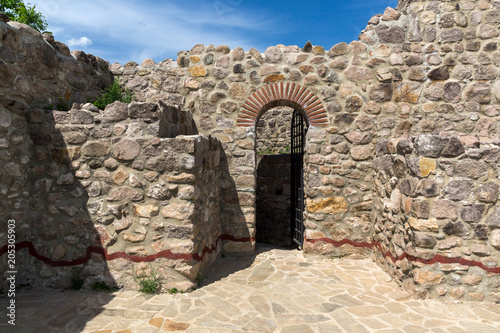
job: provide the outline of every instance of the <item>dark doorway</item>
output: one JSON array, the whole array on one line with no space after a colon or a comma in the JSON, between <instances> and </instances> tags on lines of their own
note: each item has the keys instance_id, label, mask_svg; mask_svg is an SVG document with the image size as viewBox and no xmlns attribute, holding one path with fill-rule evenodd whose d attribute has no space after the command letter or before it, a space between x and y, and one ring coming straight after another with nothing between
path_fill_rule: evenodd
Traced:
<instances>
[{"instance_id":1,"label":"dark doorway","mask_svg":"<svg viewBox=\"0 0 500 333\"><path fill-rule=\"evenodd\" d=\"M290 224L291 188L290 179L291 163L290 154L279 154L277 155L258 155L256 209L256 229L257 242L286 247L292 246L292 240Z\"/></svg>"},{"instance_id":2,"label":"dark doorway","mask_svg":"<svg viewBox=\"0 0 500 333\"><path fill-rule=\"evenodd\" d=\"M304 122L299 113L290 108L276 108L266 112L257 124L257 175L256 198L256 234L257 242L270 244L285 247L302 247L304 229L302 215L304 205L303 196L302 165L305 127Z\"/></svg>"},{"instance_id":3,"label":"dark doorway","mask_svg":"<svg viewBox=\"0 0 500 333\"><path fill-rule=\"evenodd\" d=\"M293 109L286 107L280 107L266 111L257 124L256 132L257 162L256 212L256 233L257 242L270 244L289 248L293 245L290 225L291 187L291 166L290 151L291 125L293 113Z\"/></svg>"}]
</instances>

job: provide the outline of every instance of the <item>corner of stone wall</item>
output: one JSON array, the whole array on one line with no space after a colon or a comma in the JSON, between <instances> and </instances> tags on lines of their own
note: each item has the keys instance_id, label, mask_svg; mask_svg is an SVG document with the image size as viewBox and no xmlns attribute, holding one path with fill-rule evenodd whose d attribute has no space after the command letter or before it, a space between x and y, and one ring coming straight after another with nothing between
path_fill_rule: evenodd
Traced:
<instances>
[{"instance_id":1,"label":"corner of stone wall","mask_svg":"<svg viewBox=\"0 0 500 333\"><path fill-rule=\"evenodd\" d=\"M375 162L376 176L374 180L374 188L377 198L375 207L377 211L375 229L376 259L393 277L399 281L416 297L450 298L454 299L499 301L500 280L498 263L500 259L500 232L498 200L500 187L497 181L498 168L497 161L500 156L500 151L494 140L480 139L474 136L449 136L422 134L406 139L394 139L380 142L377 158Z\"/></svg>"},{"instance_id":2,"label":"corner of stone wall","mask_svg":"<svg viewBox=\"0 0 500 333\"><path fill-rule=\"evenodd\" d=\"M77 105L68 111L34 109L29 112L24 129L33 145L24 156L27 169L22 201L27 208L14 215L19 223L18 242L22 240L21 248L30 249L20 251L20 282L32 285L68 288L75 273L85 278L84 287L89 287L92 282L100 280L112 285L129 289L137 289L133 276L155 272L163 279L165 289L176 288L180 290L192 289L197 278L205 275L220 256L222 246L219 216L220 204L218 180L221 167L221 144L215 137L197 135L191 116L178 109L159 104L134 102L129 104L115 102L101 111L91 104ZM13 163L11 173L21 177L19 166ZM178 136L171 138L159 138L160 133ZM16 184L14 179L7 184Z\"/></svg>"}]
</instances>

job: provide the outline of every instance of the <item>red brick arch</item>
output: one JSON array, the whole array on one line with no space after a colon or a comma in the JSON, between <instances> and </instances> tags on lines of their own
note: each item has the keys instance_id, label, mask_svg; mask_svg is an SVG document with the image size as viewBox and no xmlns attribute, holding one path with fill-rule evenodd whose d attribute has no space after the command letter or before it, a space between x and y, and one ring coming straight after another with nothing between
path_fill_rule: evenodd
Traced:
<instances>
[{"instance_id":1,"label":"red brick arch","mask_svg":"<svg viewBox=\"0 0 500 333\"><path fill-rule=\"evenodd\" d=\"M237 124L241 127L248 127L255 126L262 115L269 109L279 106L286 106L294 108L301 113L308 126L324 126L328 125L328 121L326 113L322 103L315 94L305 87L298 84L281 82L264 85L249 96L243 105L238 117Z\"/></svg>"}]
</instances>

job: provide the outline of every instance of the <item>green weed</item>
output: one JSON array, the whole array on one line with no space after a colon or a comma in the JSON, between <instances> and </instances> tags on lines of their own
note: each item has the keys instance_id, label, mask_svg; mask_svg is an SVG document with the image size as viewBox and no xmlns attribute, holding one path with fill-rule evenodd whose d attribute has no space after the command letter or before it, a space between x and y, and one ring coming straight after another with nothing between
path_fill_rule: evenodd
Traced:
<instances>
[{"instance_id":1,"label":"green weed","mask_svg":"<svg viewBox=\"0 0 500 333\"><path fill-rule=\"evenodd\" d=\"M148 294L155 294L160 292L161 290L161 277L157 276L155 272L154 272L149 276L145 274L144 274L134 277L134 280L140 287L139 291Z\"/></svg>"},{"instance_id":2,"label":"green weed","mask_svg":"<svg viewBox=\"0 0 500 333\"><path fill-rule=\"evenodd\" d=\"M202 274L198 274L196 278L195 277L196 284L197 282L197 287L199 288L204 279L201 275Z\"/></svg>"},{"instance_id":3,"label":"green weed","mask_svg":"<svg viewBox=\"0 0 500 333\"><path fill-rule=\"evenodd\" d=\"M114 288L103 281L94 281L90 286L92 290L98 291L111 292L115 291L115 288Z\"/></svg>"},{"instance_id":4,"label":"green weed","mask_svg":"<svg viewBox=\"0 0 500 333\"><path fill-rule=\"evenodd\" d=\"M56 107L57 110L60 111L68 111L72 108L71 107L70 103L63 98L64 97L59 97L58 100Z\"/></svg>"},{"instance_id":5,"label":"green weed","mask_svg":"<svg viewBox=\"0 0 500 333\"><path fill-rule=\"evenodd\" d=\"M172 288L167 291L171 294L175 294L179 293L179 290L176 288Z\"/></svg>"},{"instance_id":6,"label":"green weed","mask_svg":"<svg viewBox=\"0 0 500 333\"><path fill-rule=\"evenodd\" d=\"M80 290L82 287L86 276L82 274L82 269L78 269L73 271L70 280L71 278L71 289L78 290Z\"/></svg>"}]
</instances>

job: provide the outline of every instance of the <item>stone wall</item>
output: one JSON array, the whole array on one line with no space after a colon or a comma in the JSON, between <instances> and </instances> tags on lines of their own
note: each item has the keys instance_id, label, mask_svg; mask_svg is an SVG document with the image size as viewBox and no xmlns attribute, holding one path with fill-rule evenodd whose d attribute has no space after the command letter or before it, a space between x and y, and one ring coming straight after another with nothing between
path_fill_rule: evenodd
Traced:
<instances>
[{"instance_id":1,"label":"stone wall","mask_svg":"<svg viewBox=\"0 0 500 333\"><path fill-rule=\"evenodd\" d=\"M263 112L278 106L288 106L302 111L313 135L309 140L310 158L305 160L305 168L309 173L307 177L307 224L312 238L351 239L358 241L371 241L371 197L370 193L372 140L377 129L372 118L359 112L366 108L367 82L375 77L368 69L363 69L360 75L361 60L369 57L369 45L362 42L352 42L351 45L344 43L334 46L329 52L320 46L314 46L309 43L303 47L278 45L267 49L263 55L253 49L246 52L241 48L230 49L226 46L209 46L197 45L188 52L180 52L177 61L169 60L157 64L147 59L140 65L133 63L111 65L112 72L123 80L129 88L134 90L139 101L153 102L161 99L192 112L200 133L214 135L220 139L228 159L231 177L235 180L239 195L245 197L243 213L247 222L246 235L232 231L227 232L240 240L250 238L246 245L234 242L229 246L233 249L241 248L252 251L255 239L255 140L256 126L244 127L237 125L245 117L242 108L249 96L267 96L269 87L278 87L282 82L281 95L289 94L278 98L275 94L262 110L257 119L268 119L268 113ZM305 247L306 251L321 253L337 251L334 247L322 242ZM344 249L346 253L369 254L366 250ZM317 101L310 105L311 109L310 116L304 113L309 101ZM346 78L344 73L351 63L351 58L353 65ZM324 119L328 120L329 126L325 127ZM359 122L354 122L359 115Z\"/></svg>"},{"instance_id":2,"label":"stone wall","mask_svg":"<svg viewBox=\"0 0 500 333\"><path fill-rule=\"evenodd\" d=\"M304 252L314 254L368 256L372 250L383 267L418 296L497 300L499 266L497 231L498 149L500 86L498 82L500 4L495 1L401 1L397 11L388 7L384 13L371 18L356 42L336 44L328 50L308 43L303 47L278 45L270 47L262 54L254 49L196 45L189 51L179 52L177 60L166 60L158 64L147 59L140 65L133 63L110 65L111 72L134 91L138 102L153 105L159 110L166 105L179 107L177 114L191 120L178 127L173 118L160 121L151 114L137 121L129 119L130 106L115 105L102 113L114 117L127 109L127 116L115 121L136 123L123 131L143 131L143 135L174 135L195 129L200 134L213 137L220 141L219 192L220 245L223 251L234 254L252 253L256 235L256 123L276 107L291 107L300 111L308 126L304 169L306 203ZM8 176L2 176L3 214L23 219L31 192L23 175L32 163L27 123L23 120L28 106L38 102L36 96L25 99L25 80L16 81L9 71L17 67L16 57L46 57L29 50L31 43L22 43L23 49L7 45L0 53L6 69L3 73L15 89L3 87L1 116L13 125L1 127L2 166ZM74 52L70 62L89 76L82 81L94 82L104 76L89 58ZM22 26L0 22L3 36L11 31L29 36L46 49L51 46L38 35ZM65 156L84 158L88 143L75 136ZM136 163L154 167L158 158L153 156L125 164L135 171ZM95 85L76 87L73 95L93 93ZM31 140L48 140L48 134L44 130L32 134ZM71 75L61 75L61 87L72 85ZM54 182L69 171L69 167L54 172ZM45 71L37 71L33 83L44 80ZM126 193L132 195L140 190L127 185ZM82 198L98 189L90 184ZM105 149L108 155L116 143L109 141ZM72 117L73 111L67 116L52 113L54 119ZM24 62L23 72L30 70L29 62ZM29 230L31 225L25 221L21 228ZM149 151L141 140L140 151ZM79 114L85 119L91 110ZM111 226L103 224L109 236ZM67 59L53 51L57 59ZM86 162L90 174L95 169ZM108 167L94 164L103 171ZM48 223L54 227L61 220Z\"/></svg>"},{"instance_id":3,"label":"stone wall","mask_svg":"<svg viewBox=\"0 0 500 333\"><path fill-rule=\"evenodd\" d=\"M498 175L499 168L497 161L500 156L500 148L490 142L482 142L474 136L462 138L463 142L455 136L447 137L436 135L422 135L402 140L381 141L379 155L375 160L377 175L374 182L374 194L378 198L376 208L375 240L381 252L377 252L377 260L396 278L404 283L406 288L419 297L442 297L448 295L456 299L500 301L500 281L497 264L500 259L500 247L499 212L497 204L499 194ZM381 254L389 253L385 258Z\"/></svg>"},{"instance_id":4,"label":"stone wall","mask_svg":"<svg viewBox=\"0 0 500 333\"><path fill-rule=\"evenodd\" d=\"M109 68L109 62L95 56L78 51L70 52L69 48L61 42L55 41L53 36L49 34L42 35L35 30L24 24L13 22L3 16L0 20L0 56L2 67L0 74L0 94L2 98L2 107L10 110L15 104L44 107L56 106L60 103L69 104L76 102L83 102L98 97L104 87L113 81Z\"/></svg>"},{"instance_id":5,"label":"stone wall","mask_svg":"<svg viewBox=\"0 0 500 333\"><path fill-rule=\"evenodd\" d=\"M499 252L496 216L498 201L498 161L500 157L498 145L498 119L497 68L500 54L498 50L498 18L500 14L498 2L478 1L430 2L413 2L404 6L409 19L408 54L400 59L390 54L389 63L408 78L406 97L396 94L396 99L405 99L415 106L400 105L398 113L409 120L404 131L390 140L378 139L376 151L374 188L376 220L374 235L377 260L414 295L460 299L499 301ZM383 31L378 24L378 36Z\"/></svg>"},{"instance_id":6,"label":"stone wall","mask_svg":"<svg viewBox=\"0 0 500 333\"><path fill-rule=\"evenodd\" d=\"M10 21L4 14L0 19L0 161L0 216L14 217L22 224L24 201L31 194L27 188L26 177L28 165L34 153L29 138L26 118L31 106L47 107L86 101L90 98L96 97L105 86L112 81L112 76L108 67L109 63L97 57L78 51L70 53L68 47L57 41L50 35L42 35L26 25ZM6 232L5 226L2 222L0 233Z\"/></svg>"},{"instance_id":7,"label":"stone wall","mask_svg":"<svg viewBox=\"0 0 500 333\"><path fill-rule=\"evenodd\" d=\"M278 108L267 111L258 121L256 127L256 148L257 154L277 154L290 153L291 137L291 127L293 112L293 110L289 108Z\"/></svg>"},{"instance_id":8,"label":"stone wall","mask_svg":"<svg viewBox=\"0 0 500 333\"><path fill-rule=\"evenodd\" d=\"M63 44L54 40L51 35L43 36L26 25L10 21L5 15L0 15L0 217L3 221L0 225L0 251L5 252L7 241L7 220L16 220L16 239L19 244L27 245L27 239L32 230L31 222L29 215L37 208L34 197L38 196L28 176L31 168L38 158L42 158L35 150L32 143L27 118L33 106L49 107L81 101L96 97L105 86L113 80L109 68L109 63L99 58L79 52L70 53L68 48ZM54 237L54 231L64 221L54 221L40 220L36 226L48 227L46 237ZM21 250L16 260L26 268L26 276L29 275L32 259L27 250ZM5 272L7 265L6 255L1 255L1 275ZM35 133L41 141L51 135L44 132L47 128L43 128L41 133ZM46 171L56 175L59 171L56 167ZM46 274L45 269L36 274Z\"/></svg>"},{"instance_id":9,"label":"stone wall","mask_svg":"<svg viewBox=\"0 0 500 333\"><path fill-rule=\"evenodd\" d=\"M34 285L69 287L71 275L79 268L87 286L95 280L103 280L110 284L131 289L137 288L132 276L153 271L163 278L166 288L191 289L197 276L206 274L220 253L219 189L217 185L221 167L221 150L219 141L210 137L192 136L192 118L177 109L163 104L135 103L128 104L116 102L100 112L93 104L76 105L69 111L55 111L33 110L28 115L28 130L34 146L34 155L28 173L31 197L25 203L31 209L23 217L32 228L18 232L18 237L31 245L39 260L34 262L26 258L19 270L21 281ZM186 134L172 138L160 138L159 134L174 130Z\"/></svg>"}]
</instances>

